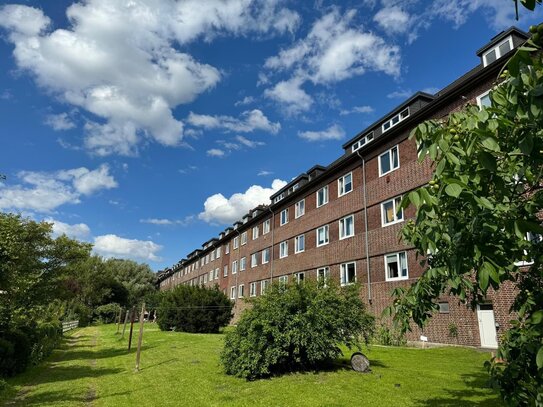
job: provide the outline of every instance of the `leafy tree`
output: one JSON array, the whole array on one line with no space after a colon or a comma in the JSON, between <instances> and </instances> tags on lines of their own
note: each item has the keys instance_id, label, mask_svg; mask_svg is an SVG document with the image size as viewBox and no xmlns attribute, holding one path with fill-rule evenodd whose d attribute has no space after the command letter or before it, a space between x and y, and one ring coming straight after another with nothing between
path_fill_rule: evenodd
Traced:
<instances>
[{"instance_id":1,"label":"leafy tree","mask_svg":"<svg viewBox=\"0 0 543 407\"><path fill-rule=\"evenodd\" d=\"M221 359L227 373L249 379L253 379L287 371L314 369L334 360L342 354L341 346L360 349L362 338L368 340L374 329L374 318L366 312L364 304L360 298L358 286L339 287L333 283L328 287L322 287L311 281L307 281L302 284L294 284L284 287L276 285L265 295L248 301L253 306L244 312L235 330L227 333Z\"/></svg>"},{"instance_id":2,"label":"leafy tree","mask_svg":"<svg viewBox=\"0 0 543 407\"><path fill-rule=\"evenodd\" d=\"M471 105L441 121L430 121L420 124L412 133L419 145L420 160L431 159L435 165L433 177L428 185L409 193L402 202L402 208L412 204L417 208L416 220L408 222L402 232L405 241L415 246L428 268L421 278L408 289L399 288L395 290L396 299L388 311L394 313L396 323L405 331L410 329L410 319L422 327L438 308L437 298L444 293L455 295L472 307L484 299L490 290L499 290L506 284L514 283L519 289L511 311L516 319L501 340L497 356L488 367L505 400L512 405L543 405L543 250L541 221L543 206L543 66L541 58L541 35L537 34L510 60L490 94L491 107L481 109ZM518 267L519 261L533 264L526 269ZM543 32L543 26L530 28L533 33Z\"/></svg>"},{"instance_id":3,"label":"leafy tree","mask_svg":"<svg viewBox=\"0 0 543 407\"><path fill-rule=\"evenodd\" d=\"M158 324L161 330L173 330L197 333L215 333L228 324L232 316L232 310L233 304L218 287L212 288L193 286L180 285L170 291L165 292L161 294L161 301L158 310Z\"/></svg>"},{"instance_id":4,"label":"leafy tree","mask_svg":"<svg viewBox=\"0 0 543 407\"><path fill-rule=\"evenodd\" d=\"M105 261L104 265L105 273L109 275L124 287L127 294L126 303L131 306L140 303L145 296L156 291L156 278L155 274L147 264L139 263L131 260L119 259L110 259ZM119 303L123 304L123 302L117 301L112 301Z\"/></svg>"}]
</instances>

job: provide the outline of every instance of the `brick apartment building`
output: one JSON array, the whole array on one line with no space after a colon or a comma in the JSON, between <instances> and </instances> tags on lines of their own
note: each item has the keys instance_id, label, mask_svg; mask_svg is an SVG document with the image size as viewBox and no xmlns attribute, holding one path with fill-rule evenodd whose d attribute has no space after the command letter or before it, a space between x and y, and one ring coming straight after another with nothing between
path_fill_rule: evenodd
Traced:
<instances>
[{"instance_id":1,"label":"brick apartment building","mask_svg":"<svg viewBox=\"0 0 543 407\"><path fill-rule=\"evenodd\" d=\"M427 183L433 173L429 161L418 163L415 140L408 140L409 132L422 121L441 118L469 103L483 106L489 102L488 93L508 56L528 38L527 34L513 27L499 34L477 52L480 64L434 95L419 92L352 138L343 145L344 153L327 167L316 165L296 178L271 197L271 205L257 207L233 225L205 243L171 268L159 273L160 288L164 290L180 284L219 286L235 303L235 319L246 305L241 298L261 295L272 281L287 282L313 278L330 278L345 284L359 282L363 284L361 293L371 312L378 317L390 301L390 293L396 286L408 286L424 273L413 248L400 242L398 233L405 219L415 216L413 208L397 215L396 207L403 195ZM422 333L432 342L488 347L496 347L500 326L504 329L510 319L508 311L513 298L514 288L509 285L498 293L489 294L487 302L480 304L475 313L453 298L443 297L440 301L440 309L423 332L416 330L408 335L408 340L418 340ZM455 326L458 335L452 335Z\"/></svg>"}]
</instances>

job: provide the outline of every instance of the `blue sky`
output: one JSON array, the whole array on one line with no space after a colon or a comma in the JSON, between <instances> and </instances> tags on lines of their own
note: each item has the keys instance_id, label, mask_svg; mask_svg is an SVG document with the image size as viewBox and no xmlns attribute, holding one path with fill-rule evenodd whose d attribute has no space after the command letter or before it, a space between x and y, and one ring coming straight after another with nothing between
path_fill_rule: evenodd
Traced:
<instances>
[{"instance_id":1,"label":"blue sky","mask_svg":"<svg viewBox=\"0 0 543 407\"><path fill-rule=\"evenodd\" d=\"M265 203L273 191L316 164L326 165L342 154L341 144L419 90L436 92L477 64L476 50L513 23L522 29L541 19L541 8L531 14L521 10L521 20L515 23L513 3L509 0L363 1L211 0L145 0L89 0L77 3L71 1L4 3L0 9L0 172L8 177L0 186L0 210L18 212L35 219L54 222L54 231L94 243L96 253L148 262L155 271L176 262L259 203Z\"/></svg>"}]
</instances>

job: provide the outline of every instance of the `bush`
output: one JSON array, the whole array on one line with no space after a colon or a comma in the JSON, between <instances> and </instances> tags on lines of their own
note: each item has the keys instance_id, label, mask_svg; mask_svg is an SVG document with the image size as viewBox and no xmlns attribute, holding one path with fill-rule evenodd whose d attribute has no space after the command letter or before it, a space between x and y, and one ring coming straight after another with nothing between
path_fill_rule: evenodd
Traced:
<instances>
[{"instance_id":1,"label":"bush","mask_svg":"<svg viewBox=\"0 0 543 407\"><path fill-rule=\"evenodd\" d=\"M14 330L3 334L0 340L0 375L5 376L11 376L24 371L30 362L31 354L31 342L25 333L20 330Z\"/></svg>"},{"instance_id":2,"label":"bush","mask_svg":"<svg viewBox=\"0 0 543 407\"><path fill-rule=\"evenodd\" d=\"M359 286L340 287L332 284L328 287L319 286L313 282L307 281L302 284L295 284L284 287L274 285L266 295L250 300L253 306L242 314L236 329L226 335L224 348L221 354L221 361L225 368L226 373L249 379L253 379L289 371L316 369L337 359L342 353L340 345L360 350L362 338L367 343L374 330L374 318L366 312L365 307L359 296Z\"/></svg>"},{"instance_id":3,"label":"bush","mask_svg":"<svg viewBox=\"0 0 543 407\"><path fill-rule=\"evenodd\" d=\"M94 313L96 317L100 322L105 324L109 323L113 323L118 316L119 310L119 304L113 303L108 304L99 306L95 309Z\"/></svg>"},{"instance_id":4,"label":"bush","mask_svg":"<svg viewBox=\"0 0 543 407\"><path fill-rule=\"evenodd\" d=\"M394 328L390 328L386 323L383 322L382 321L377 330L375 337L375 343L386 346L405 346L407 343L405 336L402 332Z\"/></svg>"},{"instance_id":5,"label":"bush","mask_svg":"<svg viewBox=\"0 0 543 407\"><path fill-rule=\"evenodd\" d=\"M59 346L62 338L62 326L60 322L40 322L32 332L32 334L29 338L31 342L31 348L30 363L34 365L38 364L42 360L50 354L53 350Z\"/></svg>"},{"instance_id":6,"label":"bush","mask_svg":"<svg viewBox=\"0 0 543 407\"><path fill-rule=\"evenodd\" d=\"M215 333L228 324L232 316L232 311L233 303L216 287L211 289L203 287L179 285L174 289L163 293L157 312L157 321L161 330L173 330L196 333Z\"/></svg>"}]
</instances>

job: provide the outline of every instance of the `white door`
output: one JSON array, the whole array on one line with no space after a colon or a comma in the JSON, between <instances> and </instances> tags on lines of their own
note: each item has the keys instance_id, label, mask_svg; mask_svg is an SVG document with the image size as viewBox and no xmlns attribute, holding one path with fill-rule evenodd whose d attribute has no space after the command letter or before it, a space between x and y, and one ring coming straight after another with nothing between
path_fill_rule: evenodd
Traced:
<instances>
[{"instance_id":1,"label":"white door","mask_svg":"<svg viewBox=\"0 0 543 407\"><path fill-rule=\"evenodd\" d=\"M481 347L488 348L498 348L497 335L494 316L493 308L492 304L480 304L477 308L477 313L480 333Z\"/></svg>"}]
</instances>

